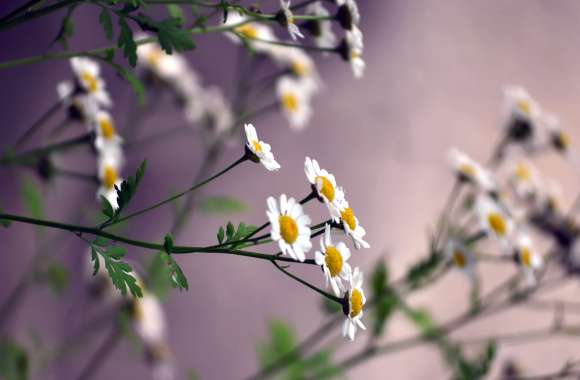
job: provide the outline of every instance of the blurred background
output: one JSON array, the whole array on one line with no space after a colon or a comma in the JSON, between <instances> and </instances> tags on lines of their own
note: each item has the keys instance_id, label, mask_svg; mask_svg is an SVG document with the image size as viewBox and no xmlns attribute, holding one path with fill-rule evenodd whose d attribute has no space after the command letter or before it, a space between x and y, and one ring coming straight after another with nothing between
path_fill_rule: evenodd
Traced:
<instances>
[{"instance_id":1,"label":"blurred background","mask_svg":"<svg viewBox=\"0 0 580 380\"><path fill-rule=\"evenodd\" d=\"M228 221L263 224L267 197L284 193L300 198L308 191L303 171L304 156L316 158L346 189L373 248L353 254L357 264L367 269L384 255L395 278L428 250L428 235L454 182L445 158L450 147L458 147L480 161L485 161L497 141L504 116L501 89L508 84L524 85L543 107L558 115L574 141L579 140L580 63L580 3L573 1L360 1L367 68L364 79L355 80L347 64L336 57L315 57L326 88L314 101L314 115L309 127L297 134L277 112L253 121L264 140L270 143L283 170L272 174L247 163L203 189L202 195L236 196L250 206L244 213L221 216L196 212L175 242L184 245L213 244L217 229ZM189 280L189 292L172 292L165 305L171 344L181 379L191 367L204 379L239 379L257 370L256 345L267 338L268 321L277 317L294 325L303 338L324 322L320 297L278 273L269 263L229 256L189 255L178 259ZM73 274L72 285L60 299L42 287L31 290L5 329L25 345L50 345L86 319L91 312L81 285L88 250L73 234L59 233L55 255L66 262ZM11 145L56 100L56 83L72 76L67 61L54 61L0 71L1 147ZM150 165L133 208L139 209L190 185L201 162L203 143L194 131L186 129L157 143L127 149L126 176L146 157ZM436 348L426 346L375 359L348 372L349 378L384 379L420 379L445 378L449 375ZM234 91L237 47L221 35L196 37L197 49L185 54L206 85L219 85L228 96ZM580 350L577 340L558 338L520 346L501 346L492 374L497 374L506 359L515 359L531 373L555 370ZM14 224L9 230L0 230L0 302L12 291L36 249L34 227ZM0 62L44 52L58 29L61 13L0 33ZM59 178L42 186L47 217L63 221L83 208L97 207L94 186L68 178ZM437 320L444 321L462 311L468 303L469 283L461 274L453 273L432 288L411 298L412 304L429 306ZM524 320L528 327L548 325L548 315L517 308L513 311L472 324L456 332L460 338L516 331ZM129 342L122 342L94 378L148 378L148 368ZM95 8L83 5L75 14L76 33L70 44L74 50L105 44ZM86 345L43 373L34 373L34 379L72 379L105 336L106 332L96 334ZM22 169L4 167L0 169L0 206L11 213L25 213L20 194ZM170 206L133 221L128 236L161 241L172 215ZM571 201L579 189L577 165L549 155L538 164L563 184L565 200ZM108 68L103 69L115 106L112 112L123 136L123 123L133 103L134 92ZM183 121L170 103L160 104L140 132L143 136L180 125ZM56 157L59 163L94 171L93 157L81 151ZM483 289L488 289L514 271L492 265L482 268ZM385 333L385 341L407 336L416 330L397 317ZM239 157L240 145L229 148L213 169L221 169ZM320 282L320 273L310 268L292 268L309 280ZM325 209L311 204L306 209L316 222L325 217ZM572 300L579 294L576 283L560 293ZM340 358L366 342L362 338L339 353ZM13 0L0 3L2 15L19 4ZM130 247L131 258L148 254ZM264 10L274 6L264 1Z\"/></svg>"}]
</instances>

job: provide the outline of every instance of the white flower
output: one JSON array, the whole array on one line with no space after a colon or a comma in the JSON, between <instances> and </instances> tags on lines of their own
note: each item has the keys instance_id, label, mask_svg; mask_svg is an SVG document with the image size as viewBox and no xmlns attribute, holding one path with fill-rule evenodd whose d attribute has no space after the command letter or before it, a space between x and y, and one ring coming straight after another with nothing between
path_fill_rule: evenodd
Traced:
<instances>
[{"instance_id":1,"label":"white flower","mask_svg":"<svg viewBox=\"0 0 580 380\"><path fill-rule=\"evenodd\" d=\"M548 114L544 114L543 120L547 130L549 134L549 141L552 147L557 151L565 154L570 151L571 142L571 138L569 134L562 129L558 118L553 115Z\"/></svg>"},{"instance_id":2,"label":"white flower","mask_svg":"<svg viewBox=\"0 0 580 380\"><path fill-rule=\"evenodd\" d=\"M337 15L338 20L341 25L344 29L350 30L360 24L360 14L356 0L335 0L339 8Z\"/></svg>"},{"instance_id":3,"label":"white flower","mask_svg":"<svg viewBox=\"0 0 580 380\"><path fill-rule=\"evenodd\" d=\"M331 228L329 224L326 224L324 236L320 239L321 251L315 251L315 260L316 264L322 266L326 281L326 287L330 284L335 295L339 296L341 292L345 290L341 280L350 280L351 268L347 261L351 255L350 251L346 245L342 242L334 245L331 238Z\"/></svg>"},{"instance_id":4,"label":"white flower","mask_svg":"<svg viewBox=\"0 0 580 380\"><path fill-rule=\"evenodd\" d=\"M267 214L269 221L272 227L271 232L271 239L278 242L280 250L285 254L290 256L294 259L303 262L305 259L305 253L311 249L312 245L310 241L311 230L308 225L311 223L310 217L303 213L302 206L293 198L288 198L283 193L280 197L279 209L275 198L270 196L267 200L268 207Z\"/></svg>"},{"instance_id":5,"label":"white flower","mask_svg":"<svg viewBox=\"0 0 580 380\"><path fill-rule=\"evenodd\" d=\"M250 22L246 22L247 17L242 15L235 11L230 11L226 23L223 25L228 26L239 25L230 32L226 32L225 35L232 41L237 44L241 43L240 37L246 39L246 42L257 52L272 56L274 57L280 50L280 46L263 41L276 41L278 40L270 27L262 23Z\"/></svg>"},{"instance_id":6,"label":"white flower","mask_svg":"<svg viewBox=\"0 0 580 380\"><path fill-rule=\"evenodd\" d=\"M507 243L507 240L513 229L513 222L509 216L492 200L488 196L482 195L478 197L476 204L476 211L482 228L485 232L493 234L496 237L503 243Z\"/></svg>"},{"instance_id":7,"label":"white flower","mask_svg":"<svg viewBox=\"0 0 580 380\"><path fill-rule=\"evenodd\" d=\"M95 142L95 148L103 154L113 155L115 154L122 155L121 144L123 143L123 139L117 134L112 117L107 111L99 111L96 116L96 120L94 122L94 131L96 135Z\"/></svg>"},{"instance_id":8,"label":"white flower","mask_svg":"<svg viewBox=\"0 0 580 380\"><path fill-rule=\"evenodd\" d=\"M174 52L174 53L170 55L165 53L158 43L147 43L137 46L138 64L148 69L161 80L164 80L173 84L179 81L181 77L187 73L189 69L186 59L182 56ZM137 40L148 38L151 36L145 34L141 34L136 37Z\"/></svg>"},{"instance_id":9,"label":"white flower","mask_svg":"<svg viewBox=\"0 0 580 380\"><path fill-rule=\"evenodd\" d=\"M247 141L246 146L259 160L266 169L270 171L274 171L280 169L280 165L275 159L271 149L270 145L260 140L259 141L255 127L251 124L246 124L244 125Z\"/></svg>"},{"instance_id":10,"label":"white flower","mask_svg":"<svg viewBox=\"0 0 580 380\"><path fill-rule=\"evenodd\" d=\"M370 244L363 239L366 234L366 230L361 226L358 219L355 214L353 209L350 207L348 202L343 198L341 201L340 199L338 207L340 214L340 218L342 222L345 233L353 239L353 243L356 249L365 248L370 248Z\"/></svg>"},{"instance_id":11,"label":"white flower","mask_svg":"<svg viewBox=\"0 0 580 380\"><path fill-rule=\"evenodd\" d=\"M525 234L521 234L518 239L515 246L516 250L515 254L518 262L530 286L534 286L536 283L536 275L543 265L543 260L541 255L534 249L532 241L529 235Z\"/></svg>"},{"instance_id":12,"label":"white flower","mask_svg":"<svg viewBox=\"0 0 580 380\"><path fill-rule=\"evenodd\" d=\"M477 262L475 253L467 248L463 244L456 240L452 239L448 243L445 249L445 257L456 267L466 273L472 282L476 280L476 275L475 271Z\"/></svg>"},{"instance_id":13,"label":"white flower","mask_svg":"<svg viewBox=\"0 0 580 380\"><path fill-rule=\"evenodd\" d=\"M353 73L356 79L363 77L366 66L366 64L362 57L364 44L363 41L363 35L359 28L353 25L352 30L347 31L343 46L341 53L344 60L350 62Z\"/></svg>"},{"instance_id":14,"label":"white flower","mask_svg":"<svg viewBox=\"0 0 580 380\"><path fill-rule=\"evenodd\" d=\"M69 81L63 81L57 84L57 93L64 107L68 108L69 117L83 121L81 122L89 123L95 120L97 112L99 111L99 105L96 99L88 94L82 93L75 93L75 85Z\"/></svg>"},{"instance_id":15,"label":"white flower","mask_svg":"<svg viewBox=\"0 0 580 380\"><path fill-rule=\"evenodd\" d=\"M165 341L166 329L164 311L157 297L148 292L143 292L143 296L134 298L132 305L133 308L132 313L133 325L136 333L146 346L154 347Z\"/></svg>"},{"instance_id":16,"label":"white flower","mask_svg":"<svg viewBox=\"0 0 580 380\"><path fill-rule=\"evenodd\" d=\"M309 182L316 191L319 198L321 198L324 203L327 207L333 220L337 221L340 219L339 202L345 197L342 188L338 187L335 177L325 169L321 169L317 161L306 156L304 169L307 178Z\"/></svg>"},{"instance_id":17,"label":"white flower","mask_svg":"<svg viewBox=\"0 0 580 380\"><path fill-rule=\"evenodd\" d=\"M279 51L279 52L276 56L276 61L282 65L287 67L291 70L292 74L304 82L304 84L310 94L313 94L319 90L321 86L321 81L315 65L314 61L303 49L291 47L285 47Z\"/></svg>"},{"instance_id":18,"label":"white flower","mask_svg":"<svg viewBox=\"0 0 580 380\"><path fill-rule=\"evenodd\" d=\"M487 192L491 192L496 191L497 188L492 176L488 171L464 153L456 149L452 149L449 154L449 158L452 166L459 179L465 181L469 182L477 186Z\"/></svg>"},{"instance_id":19,"label":"white flower","mask_svg":"<svg viewBox=\"0 0 580 380\"><path fill-rule=\"evenodd\" d=\"M71 66L75 74L76 80L81 90L95 98L98 104L103 107L110 107L112 104L108 93L105 88L105 83L100 74L100 68L97 62L89 58L81 57L74 57L70 59Z\"/></svg>"},{"instance_id":20,"label":"white flower","mask_svg":"<svg viewBox=\"0 0 580 380\"><path fill-rule=\"evenodd\" d=\"M542 112L539 105L531 96L526 89L520 86L506 86L504 89L504 97L508 114L514 117L529 120L535 120L540 116Z\"/></svg>"},{"instance_id":21,"label":"white flower","mask_svg":"<svg viewBox=\"0 0 580 380\"><path fill-rule=\"evenodd\" d=\"M316 46L323 48L334 48L336 44L336 36L332 29L332 22L329 20L320 20L316 21L311 21L316 24L315 30L313 34L315 40ZM324 7L320 1L316 1L316 2L309 4L305 11L309 15L324 17L328 17L330 12Z\"/></svg>"},{"instance_id":22,"label":"white flower","mask_svg":"<svg viewBox=\"0 0 580 380\"><path fill-rule=\"evenodd\" d=\"M362 322L363 311L366 300L362 287L363 283L363 275L357 266L353 272L349 282L348 297L348 313L343 325L342 331L342 335L349 338L351 341L354 340L357 326L366 331L366 328Z\"/></svg>"},{"instance_id":23,"label":"white flower","mask_svg":"<svg viewBox=\"0 0 580 380\"><path fill-rule=\"evenodd\" d=\"M234 124L234 117L230 105L224 96L220 88L215 85L204 90L202 99L203 103L204 118L210 130L219 135L230 130Z\"/></svg>"},{"instance_id":24,"label":"white flower","mask_svg":"<svg viewBox=\"0 0 580 380\"><path fill-rule=\"evenodd\" d=\"M310 84L306 82L286 76L284 76L278 79L276 86L277 93L284 116L287 118L291 128L300 130L306 127L312 115L311 100L311 92L312 88Z\"/></svg>"},{"instance_id":25,"label":"white flower","mask_svg":"<svg viewBox=\"0 0 580 380\"><path fill-rule=\"evenodd\" d=\"M509 181L518 196L525 200L535 200L540 193L541 187L541 183L539 175L535 167L531 163L523 161L518 161L512 165L508 181Z\"/></svg>"},{"instance_id":26,"label":"white flower","mask_svg":"<svg viewBox=\"0 0 580 380\"><path fill-rule=\"evenodd\" d=\"M98 188L97 197L104 196L115 210L118 207L116 189L115 191L115 186L119 187L123 180L120 176L120 171L123 164L122 158L108 151L98 157L98 175L102 185Z\"/></svg>"},{"instance_id":27,"label":"white flower","mask_svg":"<svg viewBox=\"0 0 580 380\"><path fill-rule=\"evenodd\" d=\"M295 23L294 16L290 8L291 0L280 0L280 3L284 17L284 22L290 35L293 40L297 40L297 37L304 38L303 34L300 31L298 27Z\"/></svg>"},{"instance_id":28,"label":"white flower","mask_svg":"<svg viewBox=\"0 0 580 380\"><path fill-rule=\"evenodd\" d=\"M525 149L529 151L533 151L539 148L541 144L541 140L540 119L542 112L538 104L523 87L515 86L509 86L504 89L504 96L507 114L507 119L505 126L506 141L519 143Z\"/></svg>"}]
</instances>

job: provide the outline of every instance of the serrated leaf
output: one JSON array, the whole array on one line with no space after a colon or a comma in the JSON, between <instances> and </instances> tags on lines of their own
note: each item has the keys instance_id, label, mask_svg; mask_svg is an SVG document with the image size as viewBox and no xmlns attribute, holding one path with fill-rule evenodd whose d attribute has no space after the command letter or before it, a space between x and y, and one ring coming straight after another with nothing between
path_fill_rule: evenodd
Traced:
<instances>
[{"instance_id":1,"label":"serrated leaf","mask_svg":"<svg viewBox=\"0 0 580 380\"><path fill-rule=\"evenodd\" d=\"M172 287L182 290L188 290L188 283L187 279L179 265L172 256L172 255L166 252L159 252L159 256L161 257L167 268L167 273L169 277Z\"/></svg>"},{"instance_id":2,"label":"serrated leaf","mask_svg":"<svg viewBox=\"0 0 580 380\"><path fill-rule=\"evenodd\" d=\"M10 340L7 338L0 338L0 378L7 380L24 380L28 378L29 364L28 356L24 348L15 342Z\"/></svg>"},{"instance_id":3,"label":"serrated leaf","mask_svg":"<svg viewBox=\"0 0 580 380\"><path fill-rule=\"evenodd\" d=\"M201 201L199 205L200 210L205 213L212 214L221 214L238 213L242 212L247 211L248 208L246 204L239 200L235 198L226 196L216 196L212 197L209 197Z\"/></svg>"},{"instance_id":4,"label":"serrated leaf","mask_svg":"<svg viewBox=\"0 0 580 380\"><path fill-rule=\"evenodd\" d=\"M233 237L235 233L235 229L234 225L230 222L229 221L226 227L226 233L227 241L232 240Z\"/></svg>"},{"instance_id":5,"label":"serrated leaf","mask_svg":"<svg viewBox=\"0 0 580 380\"><path fill-rule=\"evenodd\" d=\"M109 248L104 254L116 260L120 260L121 259L126 255L127 251L128 250L124 247L120 246L116 246Z\"/></svg>"},{"instance_id":6,"label":"serrated leaf","mask_svg":"<svg viewBox=\"0 0 580 380\"><path fill-rule=\"evenodd\" d=\"M107 239L101 236L97 236L92 242L92 244L97 246L100 247L106 247L110 244L110 240Z\"/></svg>"},{"instance_id":7,"label":"serrated leaf","mask_svg":"<svg viewBox=\"0 0 580 380\"><path fill-rule=\"evenodd\" d=\"M118 246L112 247L103 252L98 249L100 248L92 244L91 245L91 259L93 262L94 270L93 275L95 275L99 272L100 266L100 257L103 259L105 268L113 284L121 293L124 297L129 290L134 297L142 297L142 290L137 281L137 279L133 274L133 269L129 264L119 260L126 255L126 248Z\"/></svg>"},{"instance_id":8,"label":"serrated leaf","mask_svg":"<svg viewBox=\"0 0 580 380\"><path fill-rule=\"evenodd\" d=\"M126 57L129 63L133 67L135 67L137 62L137 46L134 39L132 30L127 23L124 17L120 16L119 15L118 20L120 31L117 46L123 49L124 56Z\"/></svg>"},{"instance_id":9,"label":"serrated leaf","mask_svg":"<svg viewBox=\"0 0 580 380\"><path fill-rule=\"evenodd\" d=\"M101 7L101 12L99 16L99 21L100 23L103 27L106 36L109 41L112 41L113 37L113 27L111 18L109 13L105 7Z\"/></svg>"},{"instance_id":10,"label":"serrated leaf","mask_svg":"<svg viewBox=\"0 0 580 380\"><path fill-rule=\"evenodd\" d=\"M102 195L100 196L102 208L101 206L101 212L111 220L114 216L115 212L112 206L109 201Z\"/></svg>"},{"instance_id":11,"label":"serrated leaf","mask_svg":"<svg viewBox=\"0 0 580 380\"><path fill-rule=\"evenodd\" d=\"M219 228L217 235L217 239L219 244L222 244L223 241L225 236L224 228L220 226L220 230Z\"/></svg>"},{"instance_id":12,"label":"serrated leaf","mask_svg":"<svg viewBox=\"0 0 580 380\"><path fill-rule=\"evenodd\" d=\"M157 21L144 14L139 14L137 19L142 29L156 32L160 47L168 54L172 54L173 51L180 52L190 50L196 47L193 41L191 31L181 28L181 23L179 18L171 18L161 21Z\"/></svg>"},{"instance_id":13,"label":"serrated leaf","mask_svg":"<svg viewBox=\"0 0 580 380\"><path fill-rule=\"evenodd\" d=\"M98 252L94 246L92 244L91 247L91 260L93 263L93 276L94 276L99 272L100 268L100 261Z\"/></svg>"}]
</instances>

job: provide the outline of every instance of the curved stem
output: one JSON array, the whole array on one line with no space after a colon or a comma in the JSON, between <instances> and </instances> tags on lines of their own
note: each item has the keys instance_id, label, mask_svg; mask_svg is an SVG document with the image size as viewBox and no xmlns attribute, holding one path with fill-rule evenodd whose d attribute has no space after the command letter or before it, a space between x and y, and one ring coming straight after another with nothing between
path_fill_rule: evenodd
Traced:
<instances>
[{"instance_id":1,"label":"curved stem","mask_svg":"<svg viewBox=\"0 0 580 380\"><path fill-rule=\"evenodd\" d=\"M330 294L295 275L283 268L280 264L275 261L272 261L272 264L279 270L285 274L289 277L311 289L325 297L342 305L343 299Z\"/></svg>"},{"instance_id":2,"label":"curved stem","mask_svg":"<svg viewBox=\"0 0 580 380\"><path fill-rule=\"evenodd\" d=\"M9 164L26 162L26 159L30 158L34 158L34 159L45 156L51 153L64 150L93 141L93 133L87 133L80 136L67 140L42 147L23 152L15 155L11 154L7 154L0 158L0 164Z\"/></svg>"},{"instance_id":3,"label":"curved stem","mask_svg":"<svg viewBox=\"0 0 580 380\"><path fill-rule=\"evenodd\" d=\"M38 131L53 114L61 108L63 102L60 100L53 105L43 114L41 116L32 126L28 128L25 132L17 141L14 146L18 147L28 140L34 133Z\"/></svg>"}]
</instances>

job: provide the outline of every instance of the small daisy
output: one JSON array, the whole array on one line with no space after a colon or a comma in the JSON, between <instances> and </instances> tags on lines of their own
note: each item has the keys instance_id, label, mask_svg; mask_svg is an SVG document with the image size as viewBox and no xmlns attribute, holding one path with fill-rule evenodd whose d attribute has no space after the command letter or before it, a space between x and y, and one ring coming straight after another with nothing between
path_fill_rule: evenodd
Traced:
<instances>
[{"instance_id":1,"label":"small daisy","mask_svg":"<svg viewBox=\"0 0 580 380\"><path fill-rule=\"evenodd\" d=\"M336 46L337 40L332 28L332 22L329 20L313 20L307 22L306 26L315 39L316 46L323 48L333 48ZM316 2L309 4L305 11L305 14L322 17L329 17L329 12L322 4L320 1L316 1ZM322 54L328 54L327 52Z\"/></svg>"},{"instance_id":2,"label":"small daisy","mask_svg":"<svg viewBox=\"0 0 580 380\"><path fill-rule=\"evenodd\" d=\"M230 32L225 33L226 37L235 43L240 45L241 41L240 38L244 38L249 45L257 52L275 57L276 54L281 50L279 46L263 41L276 41L278 40L270 27L262 23L250 22L244 22L248 18L235 11L230 11L226 22L224 26L231 26L241 24L243 24L236 27Z\"/></svg>"},{"instance_id":3,"label":"small daisy","mask_svg":"<svg viewBox=\"0 0 580 380\"><path fill-rule=\"evenodd\" d=\"M350 207L348 202L344 198L341 200L339 200L338 208L340 213L340 218L342 222L345 233L353 239L353 243L356 249L365 248L370 248L370 244L364 240L364 236L366 235L366 231L360 224L358 219L355 214L353 209Z\"/></svg>"},{"instance_id":4,"label":"small daisy","mask_svg":"<svg viewBox=\"0 0 580 380\"><path fill-rule=\"evenodd\" d=\"M342 241L335 245L334 246L331 237L331 227L327 224L325 227L325 235L320 239L321 251L316 251L315 256L315 260L316 264L322 266L326 280L326 287L330 284L335 295L339 296L341 292L345 290L341 280L349 280L351 273L351 268L347 261L350 257L351 253L347 246Z\"/></svg>"},{"instance_id":5,"label":"small daisy","mask_svg":"<svg viewBox=\"0 0 580 380\"><path fill-rule=\"evenodd\" d=\"M535 167L528 162L520 161L512 165L510 174L508 180L513 187L518 196L525 200L532 200L536 199L540 192L541 188L540 177Z\"/></svg>"},{"instance_id":6,"label":"small daisy","mask_svg":"<svg viewBox=\"0 0 580 380\"><path fill-rule=\"evenodd\" d=\"M95 142L95 146L98 151L113 150L119 150L123 140L117 133L112 117L107 111L99 111L96 116L96 119L94 124L94 128L96 135ZM120 152L115 154L122 154Z\"/></svg>"},{"instance_id":7,"label":"small daisy","mask_svg":"<svg viewBox=\"0 0 580 380\"><path fill-rule=\"evenodd\" d=\"M336 0L336 2L339 7L336 17L342 27L348 31L352 30L352 29L360 24L360 13L357 4L355 0Z\"/></svg>"},{"instance_id":8,"label":"small daisy","mask_svg":"<svg viewBox=\"0 0 580 380\"><path fill-rule=\"evenodd\" d=\"M445 255L448 260L456 267L465 273L466 273L469 278L472 282L476 280L476 272L475 272L477 260L474 252L466 248L463 244L458 241L454 240L450 240L447 245L445 251Z\"/></svg>"},{"instance_id":9,"label":"small daisy","mask_svg":"<svg viewBox=\"0 0 580 380\"><path fill-rule=\"evenodd\" d=\"M286 76L283 76L277 80L276 88L278 97L284 116L287 118L291 128L298 130L304 129L307 125L312 115L311 100L311 86L306 82Z\"/></svg>"},{"instance_id":10,"label":"small daisy","mask_svg":"<svg viewBox=\"0 0 580 380\"><path fill-rule=\"evenodd\" d=\"M57 92L60 100L68 112L68 117L72 120L79 120L84 123L89 123L94 120L99 109L99 105L94 97L87 94L75 92L75 85L69 81L64 81L57 84Z\"/></svg>"},{"instance_id":11,"label":"small daisy","mask_svg":"<svg viewBox=\"0 0 580 380\"><path fill-rule=\"evenodd\" d=\"M304 50L297 48L283 48L276 56L276 61L281 65L289 68L291 72L300 82L304 88L306 93L312 95L320 90L322 83L315 65L314 61Z\"/></svg>"},{"instance_id":12,"label":"small daisy","mask_svg":"<svg viewBox=\"0 0 580 380\"><path fill-rule=\"evenodd\" d=\"M342 189L338 187L334 175L330 173L325 169L321 169L317 161L306 156L305 161L305 173L308 180L311 185L316 191L319 198L324 202L328 209L332 218L337 221L341 217L338 208L339 201L344 198L344 193Z\"/></svg>"},{"instance_id":13,"label":"small daisy","mask_svg":"<svg viewBox=\"0 0 580 380\"><path fill-rule=\"evenodd\" d=\"M492 192L496 191L496 186L491 174L478 163L462 152L456 149L452 149L449 154L449 158L452 166L459 180L462 181L471 183L487 192Z\"/></svg>"},{"instance_id":14,"label":"small daisy","mask_svg":"<svg viewBox=\"0 0 580 380\"><path fill-rule=\"evenodd\" d=\"M309 216L303 213L302 206L293 198L287 198L285 194L280 195L279 208L275 198L270 196L267 200L268 207L267 216L272 227L271 234L272 241L278 241L279 247L282 252L296 260L303 262L305 259L305 253L311 249L312 245L310 239L311 231L309 225L311 221Z\"/></svg>"},{"instance_id":15,"label":"small daisy","mask_svg":"<svg viewBox=\"0 0 580 380\"><path fill-rule=\"evenodd\" d=\"M291 0L280 0L280 4L282 8L280 15L281 15L281 21L283 25L287 28L288 32L293 40L297 40L297 37L304 38L303 34L300 31L298 27L295 23L294 16L290 8Z\"/></svg>"},{"instance_id":16,"label":"small daisy","mask_svg":"<svg viewBox=\"0 0 580 380\"><path fill-rule=\"evenodd\" d=\"M179 78L186 74L189 69L186 59L181 55L174 53L169 55L156 43L146 43L138 46L137 51L139 65L147 69L158 78L167 82L175 82L179 81ZM151 37L145 34L142 34L136 37L136 40L144 39Z\"/></svg>"},{"instance_id":17,"label":"small daisy","mask_svg":"<svg viewBox=\"0 0 580 380\"><path fill-rule=\"evenodd\" d=\"M123 180L120 176L120 170L123 163L120 157L110 154L106 154L99 157L98 168L99 178L101 182L101 185L98 190L97 197L104 196L115 210L118 206L115 186L119 187Z\"/></svg>"},{"instance_id":18,"label":"small daisy","mask_svg":"<svg viewBox=\"0 0 580 380\"><path fill-rule=\"evenodd\" d=\"M511 141L522 143L528 148L535 148L537 144L536 140L540 137L538 129L538 120L542 113L538 104L523 87L515 86L509 86L504 89L504 96L508 116L507 119L506 130L507 138Z\"/></svg>"},{"instance_id":19,"label":"small daisy","mask_svg":"<svg viewBox=\"0 0 580 380\"><path fill-rule=\"evenodd\" d=\"M271 171L275 171L280 169L280 165L275 159L271 149L270 145L260 140L259 141L255 127L251 124L245 124L244 128L245 128L246 137L247 141L246 146L252 153L256 157L257 161L261 163L267 170Z\"/></svg>"},{"instance_id":20,"label":"small daisy","mask_svg":"<svg viewBox=\"0 0 580 380\"><path fill-rule=\"evenodd\" d=\"M100 68L97 62L89 58L81 57L74 57L70 59L71 66L75 75L76 81L80 90L94 97L99 105L103 107L110 107L112 104L108 93L105 87L105 83L100 74Z\"/></svg>"},{"instance_id":21,"label":"small daisy","mask_svg":"<svg viewBox=\"0 0 580 380\"><path fill-rule=\"evenodd\" d=\"M348 309L342 330L342 335L349 338L352 342L354 340L357 327L366 330L366 326L362 323L363 311L366 300L362 287L363 283L363 274L357 266L354 270L350 278L349 287L347 294L348 300Z\"/></svg>"},{"instance_id":22,"label":"small daisy","mask_svg":"<svg viewBox=\"0 0 580 380\"><path fill-rule=\"evenodd\" d=\"M163 309L157 297L148 292L143 292L143 296L139 298L133 298L132 305L132 314L133 326L136 333L146 346L155 346L165 341L166 329L165 315L164 314Z\"/></svg>"},{"instance_id":23,"label":"small daisy","mask_svg":"<svg viewBox=\"0 0 580 380\"><path fill-rule=\"evenodd\" d=\"M544 124L548 130L549 136L549 141L552 147L557 151L564 154L569 153L571 144L571 139L570 135L561 128L558 118L553 115L544 115Z\"/></svg>"},{"instance_id":24,"label":"small daisy","mask_svg":"<svg viewBox=\"0 0 580 380\"><path fill-rule=\"evenodd\" d=\"M536 283L536 278L537 272L543 267L543 260L541 255L534 249L531 238L527 234L522 234L518 239L515 246L515 258L527 279L529 285L533 287Z\"/></svg>"},{"instance_id":25,"label":"small daisy","mask_svg":"<svg viewBox=\"0 0 580 380\"><path fill-rule=\"evenodd\" d=\"M350 63L355 78L360 79L364 74L366 64L362 57L363 49L364 45L362 32L357 27L353 27L352 30L346 31L346 36L338 50L344 60Z\"/></svg>"},{"instance_id":26,"label":"small daisy","mask_svg":"<svg viewBox=\"0 0 580 380\"><path fill-rule=\"evenodd\" d=\"M507 239L513 230L513 222L506 214L493 200L486 196L483 195L478 197L476 205L476 211L480 221L481 226L483 230L494 235L496 237L503 243L507 243Z\"/></svg>"}]
</instances>

